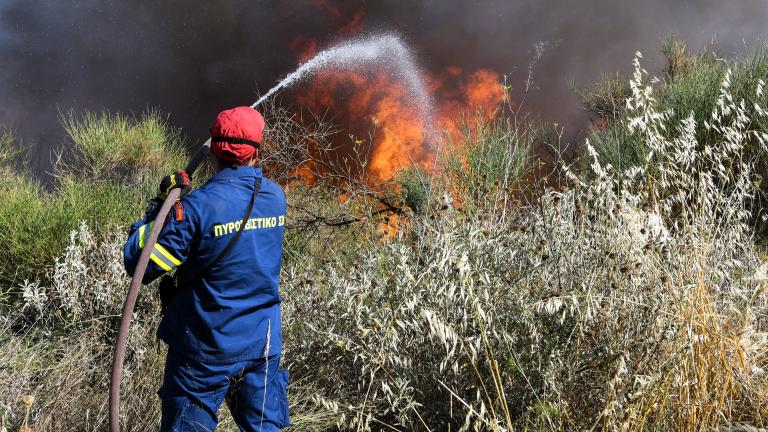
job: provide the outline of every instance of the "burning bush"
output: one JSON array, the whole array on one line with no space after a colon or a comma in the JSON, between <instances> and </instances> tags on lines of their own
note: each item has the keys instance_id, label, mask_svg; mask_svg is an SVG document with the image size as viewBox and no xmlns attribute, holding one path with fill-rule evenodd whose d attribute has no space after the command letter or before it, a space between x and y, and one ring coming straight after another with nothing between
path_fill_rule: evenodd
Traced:
<instances>
[{"instance_id":1,"label":"burning bush","mask_svg":"<svg viewBox=\"0 0 768 432\"><path fill-rule=\"evenodd\" d=\"M445 158L446 173L449 178L448 183L463 203L470 207L478 207L486 211L489 201L508 200L512 189L518 186L519 182L532 173L531 162L535 159L532 153L534 144L542 132L540 126L533 123L518 123L515 118L503 115L489 119L481 110L474 116L466 119L460 128L459 143L448 140L449 155Z\"/></svg>"}]
</instances>

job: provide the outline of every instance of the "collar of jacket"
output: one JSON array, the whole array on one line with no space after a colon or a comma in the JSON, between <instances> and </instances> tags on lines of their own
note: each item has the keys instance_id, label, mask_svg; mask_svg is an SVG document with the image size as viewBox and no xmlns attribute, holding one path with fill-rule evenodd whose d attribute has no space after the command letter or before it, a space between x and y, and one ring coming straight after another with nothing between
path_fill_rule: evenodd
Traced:
<instances>
[{"instance_id":1,"label":"collar of jacket","mask_svg":"<svg viewBox=\"0 0 768 432\"><path fill-rule=\"evenodd\" d=\"M224 168L214 175L209 181L216 181L232 179L239 178L258 177L262 177L262 172L261 168L245 166L239 166L235 167L230 167Z\"/></svg>"}]
</instances>

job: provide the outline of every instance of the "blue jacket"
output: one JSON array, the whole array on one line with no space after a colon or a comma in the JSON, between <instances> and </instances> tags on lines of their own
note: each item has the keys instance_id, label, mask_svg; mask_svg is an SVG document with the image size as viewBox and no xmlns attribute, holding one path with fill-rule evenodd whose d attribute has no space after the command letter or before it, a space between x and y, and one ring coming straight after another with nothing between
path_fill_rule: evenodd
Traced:
<instances>
[{"instance_id":1,"label":"blue jacket","mask_svg":"<svg viewBox=\"0 0 768 432\"><path fill-rule=\"evenodd\" d=\"M181 200L181 205L173 207L153 249L144 280L147 284L169 270L176 269L181 291L168 309L159 326L158 335L178 355L194 360L211 363L230 363L280 354L282 347L280 299L278 289L286 208L285 195L279 185L263 177L260 169L240 166L221 170L204 185ZM153 222L149 216L144 220L133 224L124 251L125 270L132 274ZM253 192L256 177L262 178L260 191L255 200L251 216L238 242L218 263L209 268L210 264L231 240L242 220Z\"/></svg>"}]
</instances>

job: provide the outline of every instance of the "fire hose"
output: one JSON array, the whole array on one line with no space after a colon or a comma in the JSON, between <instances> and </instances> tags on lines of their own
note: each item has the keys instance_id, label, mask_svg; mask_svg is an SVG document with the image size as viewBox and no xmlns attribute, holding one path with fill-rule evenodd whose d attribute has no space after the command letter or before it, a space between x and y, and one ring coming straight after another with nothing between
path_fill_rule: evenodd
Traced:
<instances>
[{"instance_id":1,"label":"fire hose","mask_svg":"<svg viewBox=\"0 0 768 432\"><path fill-rule=\"evenodd\" d=\"M164 201L155 219L158 222L153 225L134 271L123 308L120 324L115 345L110 386L109 401L109 432L119 432L120 385L125 355L126 344L134 308L150 256L152 249L158 238L170 209L179 197L181 192L180 188L174 188L169 192L168 196ZM210 138L194 155L186 167L186 172L191 176L198 166L209 153L211 142Z\"/></svg>"}]
</instances>

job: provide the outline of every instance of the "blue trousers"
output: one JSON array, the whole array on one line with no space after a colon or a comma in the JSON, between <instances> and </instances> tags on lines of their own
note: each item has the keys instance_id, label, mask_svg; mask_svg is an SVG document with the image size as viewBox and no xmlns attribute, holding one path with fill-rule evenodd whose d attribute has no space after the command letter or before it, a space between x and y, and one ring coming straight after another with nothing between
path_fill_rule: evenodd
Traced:
<instances>
[{"instance_id":1,"label":"blue trousers","mask_svg":"<svg viewBox=\"0 0 768 432\"><path fill-rule=\"evenodd\" d=\"M279 369L280 360L279 356L250 360L228 364L204 364L186 359L169 352L167 358L162 386L158 393L162 401L162 413L161 432L215 431L218 421L218 410L223 401L226 400L231 413L241 431L250 432L268 432L277 431L290 425L286 389L288 377L287 371Z\"/></svg>"}]
</instances>

